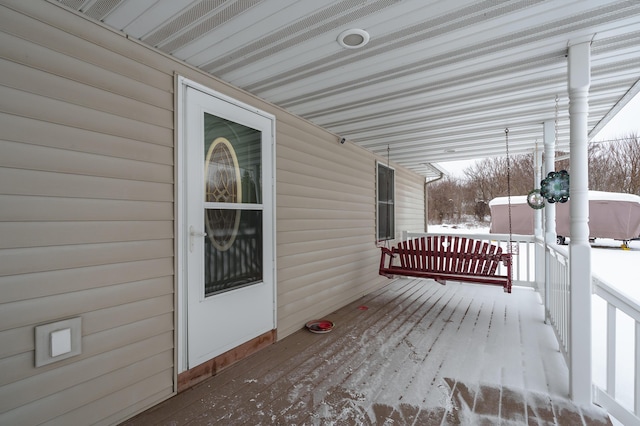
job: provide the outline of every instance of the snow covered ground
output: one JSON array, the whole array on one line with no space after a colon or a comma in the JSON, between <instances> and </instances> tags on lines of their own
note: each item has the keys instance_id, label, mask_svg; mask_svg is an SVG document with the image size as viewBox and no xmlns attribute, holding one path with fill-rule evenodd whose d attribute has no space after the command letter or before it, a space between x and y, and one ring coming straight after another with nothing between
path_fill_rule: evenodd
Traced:
<instances>
[{"instance_id":1,"label":"snow covered ground","mask_svg":"<svg viewBox=\"0 0 640 426\"><path fill-rule=\"evenodd\" d=\"M592 266L592 273L605 281L635 301L640 305L640 240L631 241L627 250L620 247L623 242L609 239L597 239L592 244L591 260ZM625 314L618 312L616 320L617 327L616 362L617 367L616 376L616 398L627 408L632 410L633 404L635 341L634 320ZM592 312L593 380L601 388L605 389L606 355L606 303L600 298L594 295L592 301ZM471 223L458 225L429 225L429 232L489 233L489 227Z\"/></svg>"}]
</instances>

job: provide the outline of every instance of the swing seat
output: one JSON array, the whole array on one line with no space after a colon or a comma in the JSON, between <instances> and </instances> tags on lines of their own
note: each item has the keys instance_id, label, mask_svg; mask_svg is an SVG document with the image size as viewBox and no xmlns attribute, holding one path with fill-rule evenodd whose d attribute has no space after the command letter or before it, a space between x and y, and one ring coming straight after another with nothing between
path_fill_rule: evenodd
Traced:
<instances>
[{"instance_id":1,"label":"swing seat","mask_svg":"<svg viewBox=\"0 0 640 426\"><path fill-rule=\"evenodd\" d=\"M446 284L447 280L502 286L505 292L511 293L512 281L512 253L503 253L501 247L483 241L457 236L427 236L401 242L397 246L390 249L382 246L379 274L392 279L397 275L420 278L431 278L442 284ZM500 263L506 267L506 275L497 275Z\"/></svg>"}]
</instances>

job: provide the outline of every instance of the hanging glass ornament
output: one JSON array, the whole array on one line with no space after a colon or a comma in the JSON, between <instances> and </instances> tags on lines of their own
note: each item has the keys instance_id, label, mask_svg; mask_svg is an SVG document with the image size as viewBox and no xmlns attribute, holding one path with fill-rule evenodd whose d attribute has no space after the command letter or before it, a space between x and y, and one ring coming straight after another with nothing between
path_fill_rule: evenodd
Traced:
<instances>
[{"instance_id":1,"label":"hanging glass ornament","mask_svg":"<svg viewBox=\"0 0 640 426\"><path fill-rule=\"evenodd\" d=\"M545 198L541 195L541 191L538 189L534 189L528 193L527 198L527 204L532 208L537 210L545 207Z\"/></svg>"},{"instance_id":2,"label":"hanging glass ornament","mask_svg":"<svg viewBox=\"0 0 640 426\"><path fill-rule=\"evenodd\" d=\"M541 180L541 186L540 193L548 202L553 203L557 202L564 203L569 200L569 191L570 187L569 174L565 169L558 172L550 172L545 179Z\"/></svg>"}]
</instances>

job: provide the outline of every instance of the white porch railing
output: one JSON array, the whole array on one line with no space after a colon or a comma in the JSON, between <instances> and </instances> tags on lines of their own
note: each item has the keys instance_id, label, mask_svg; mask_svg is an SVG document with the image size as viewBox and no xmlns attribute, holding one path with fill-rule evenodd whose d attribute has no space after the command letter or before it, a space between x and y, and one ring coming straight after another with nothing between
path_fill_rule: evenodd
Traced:
<instances>
[{"instance_id":1,"label":"white porch railing","mask_svg":"<svg viewBox=\"0 0 640 426\"><path fill-rule=\"evenodd\" d=\"M605 357L592 356L594 360L605 359L604 372L595 371L593 388L594 402L602 406L613 416L627 426L633 425L640 426L640 305L617 290L600 277L592 274L593 310L597 309L598 303L606 304L605 323L602 328L604 336L594 336L594 342L600 337L605 341L600 345L594 344L594 348L605 347ZM513 284L532 287L539 291L545 304L545 314L556 335L560 348L569 366L570 308L569 252L567 247L555 245L546 246L546 283L544 277L535 277L536 251L536 243L541 249L542 242L533 236L523 235L512 235L512 241L517 242L518 252L513 258ZM509 239L509 234L428 233L403 232L403 240L431 235L444 235L461 236L496 243L506 251ZM628 347L629 342L633 342L633 354L627 357L632 365L624 364L625 357L616 350L622 342ZM620 326L622 318L628 318L624 326ZM602 376L603 385L597 383ZM631 383L618 383L626 380Z\"/></svg>"},{"instance_id":2,"label":"white porch railing","mask_svg":"<svg viewBox=\"0 0 640 426\"><path fill-rule=\"evenodd\" d=\"M545 288L545 308L546 320L552 327L556 335L561 351L565 357L565 361L569 366L569 344L570 334L569 330L570 322L570 291L569 268L568 251L565 247L557 246L547 246L546 257L547 255L547 278Z\"/></svg>"},{"instance_id":3,"label":"white porch railing","mask_svg":"<svg viewBox=\"0 0 640 426\"><path fill-rule=\"evenodd\" d=\"M606 305L606 315L602 315L605 319L603 326L605 336L593 336L596 338L603 337L604 348L606 348L604 374L604 383L594 383L594 402L604 407L617 419L625 425L640 425L640 305L617 290L601 278L594 275L592 279L592 288L594 295L594 309L598 309L596 303L601 302ZM621 345L627 349L618 355L617 350ZM632 351L627 350L629 346L633 347Z\"/></svg>"},{"instance_id":4,"label":"white porch railing","mask_svg":"<svg viewBox=\"0 0 640 426\"><path fill-rule=\"evenodd\" d=\"M597 310L599 304L605 304L602 315L592 312L592 324L598 326L592 334L595 343L591 351L604 348L603 354L593 353L592 359L595 365L593 390L594 402L603 407L613 416L627 426L635 425L640 426L640 305L617 290L602 278L592 273L593 311ZM549 275L547 282L547 290L550 296L546 300L547 317L555 332L560 346L568 363L570 303L569 268L568 250L561 246L549 246L547 260ZM633 354L625 353L621 358L616 355L619 342L627 348L630 343L633 347ZM627 327L620 327L618 317L627 317ZM598 371L600 358L604 360L603 371ZM628 381L619 386L616 382L616 377ZM603 324L596 323L601 319L605 320Z\"/></svg>"}]
</instances>

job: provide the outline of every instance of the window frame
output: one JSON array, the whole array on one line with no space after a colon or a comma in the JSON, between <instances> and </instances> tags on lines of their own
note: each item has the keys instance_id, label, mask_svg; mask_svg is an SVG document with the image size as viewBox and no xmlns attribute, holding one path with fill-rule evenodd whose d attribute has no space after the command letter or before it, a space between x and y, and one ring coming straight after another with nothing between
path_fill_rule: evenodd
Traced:
<instances>
[{"instance_id":1,"label":"window frame","mask_svg":"<svg viewBox=\"0 0 640 426\"><path fill-rule=\"evenodd\" d=\"M383 242L395 239L396 229L396 189L395 168L380 161L376 161L376 242ZM383 201L380 200L380 191L379 187L381 179L381 168L389 173L392 178L392 184L390 189L391 195L391 202ZM380 213L383 206L388 209L391 205L391 219L387 214L388 221L391 223L388 223L390 230L385 236L381 235L381 220Z\"/></svg>"}]
</instances>

